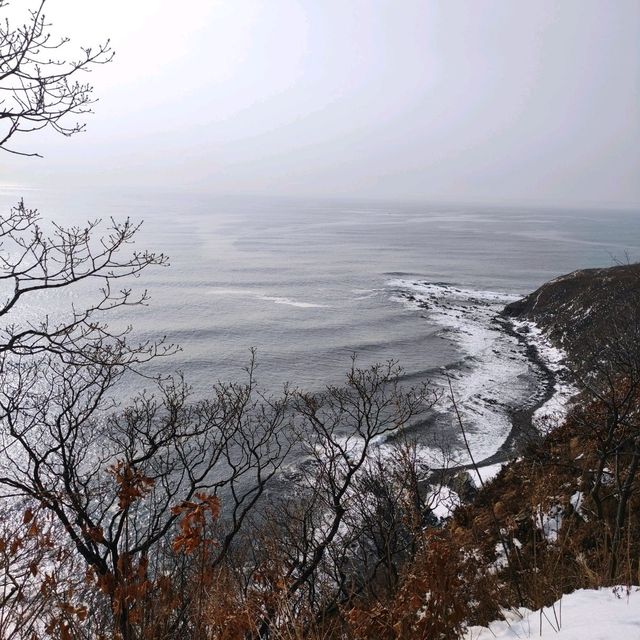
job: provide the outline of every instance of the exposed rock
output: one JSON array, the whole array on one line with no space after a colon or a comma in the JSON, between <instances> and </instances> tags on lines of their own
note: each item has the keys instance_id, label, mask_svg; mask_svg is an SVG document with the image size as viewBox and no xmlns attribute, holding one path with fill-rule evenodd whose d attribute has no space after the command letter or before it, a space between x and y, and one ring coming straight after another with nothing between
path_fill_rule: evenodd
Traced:
<instances>
[{"instance_id":1,"label":"exposed rock","mask_svg":"<svg viewBox=\"0 0 640 640\"><path fill-rule=\"evenodd\" d=\"M594 355L596 345L603 344L603 338L617 334L630 335L630 325L636 325L640 314L640 263L607 268L579 270L552 280L522 299L506 305L503 313L508 316L537 323L551 340L565 351L574 366L579 367Z\"/></svg>"}]
</instances>

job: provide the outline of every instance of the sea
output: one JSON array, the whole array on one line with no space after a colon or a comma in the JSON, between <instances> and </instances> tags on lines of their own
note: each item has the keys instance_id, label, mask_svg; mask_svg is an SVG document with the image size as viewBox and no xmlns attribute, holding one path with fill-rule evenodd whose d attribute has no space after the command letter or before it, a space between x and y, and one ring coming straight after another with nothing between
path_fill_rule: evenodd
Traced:
<instances>
[{"instance_id":1,"label":"sea","mask_svg":"<svg viewBox=\"0 0 640 640\"><path fill-rule=\"evenodd\" d=\"M564 209L327 199L203 195L186 192L107 189L67 190L53 187L49 189L0 189L0 204L5 211L22 197L28 207L38 208L43 220L68 225L101 218L105 229L111 218L142 222L135 248L162 252L169 256L170 266L146 269L130 286L149 291L150 305L121 312L113 321L134 325L133 336L142 340L164 336L182 350L150 365L149 373L183 372L196 397L205 397L217 381L242 381L254 347L257 351L256 379L268 393L277 393L285 383L311 391L342 382L354 356L359 367L394 360L402 367L405 385L430 381L444 390L449 378L477 459L488 459L508 436L511 426L509 410L539 400L541 373L526 356L524 343L504 331L498 316L505 303L527 294L550 279L574 270L640 259L640 211ZM92 288L86 286L32 299L21 311L31 319L52 307L64 309L92 298ZM444 403L435 422L416 424L413 435L427 446L435 428L456 431L450 404Z\"/></svg>"}]
</instances>

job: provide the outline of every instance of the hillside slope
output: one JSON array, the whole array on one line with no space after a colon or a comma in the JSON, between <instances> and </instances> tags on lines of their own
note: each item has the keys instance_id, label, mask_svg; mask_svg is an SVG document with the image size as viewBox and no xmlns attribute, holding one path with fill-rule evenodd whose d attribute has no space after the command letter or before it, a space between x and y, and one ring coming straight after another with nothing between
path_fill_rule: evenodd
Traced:
<instances>
[{"instance_id":1,"label":"hillside slope","mask_svg":"<svg viewBox=\"0 0 640 640\"><path fill-rule=\"evenodd\" d=\"M608 336L636 336L640 303L640 263L606 268L578 270L550 281L522 299L507 305L503 313L507 316L535 322L555 344L565 351L574 367L588 366L595 353L599 352L607 341Z\"/></svg>"}]
</instances>

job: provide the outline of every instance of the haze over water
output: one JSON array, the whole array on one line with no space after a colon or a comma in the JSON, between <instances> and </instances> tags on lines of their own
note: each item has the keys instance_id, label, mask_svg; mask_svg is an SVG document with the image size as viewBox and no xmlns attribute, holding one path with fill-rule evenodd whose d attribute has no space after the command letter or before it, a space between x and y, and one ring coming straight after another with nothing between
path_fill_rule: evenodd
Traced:
<instances>
[{"instance_id":1,"label":"haze over water","mask_svg":"<svg viewBox=\"0 0 640 640\"><path fill-rule=\"evenodd\" d=\"M148 269L129 286L150 291L150 306L122 309L111 315L116 325L133 324L135 338L153 340L163 336L183 349L178 354L152 362L145 372L167 374L182 371L196 398L206 396L217 381L244 381L252 347L257 348L257 381L264 390L278 394L285 382L313 392L343 380L355 353L359 367L394 359L402 366L406 384L429 382L446 389L443 371L447 371L466 424L471 445L479 460L492 458L512 430L511 412L514 408L539 406L545 393L544 372L530 359L525 344L504 330L498 316L505 303L526 294L552 278L579 268L610 266L614 261L640 257L636 211L545 210L334 200L239 198L152 193L141 190L124 192L34 190L27 193L26 204L39 209L44 218L63 224L82 224L90 218L144 220L135 248L166 252L170 257L170 267ZM101 282L94 282L33 299L22 320L87 302ZM429 424L414 424L409 433L427 448L438 433L447 441L460 437L451 408L444 400ZM121 400L149 383L144 378L117 391ZM562 385L555 390L556 404L562 406L571 394ZM5 189L0 204L8 208L19 195Z\"/></svg>"},{"instance_id":2,"label":"haze over water","mask_svg":"<svg viewBox=\"0 0 640 640\"><path fill-rule=\"evenodd\" d=\"M229 198L125 192L68 193L36 190L27 195L26 203L39 208L46 219L81 222L94 217L144 220L137 247L162 251L170 255L171 267L146 271L133 285L150 289L151 307L132 314L138 335L165 335L184 350L162 366L168 369L181 368L194 388L204 390L217 379L237 378L248 361L250 347L258 347L260 382L272 389L287 381L312 389L341 378L355 352L362 364L396 358L411 376L422 375L460 359L454 342L437 336L439 326L399 302L392 281L402 279L523 295L551 278L578 268L612 265L613 260L640 256L637 212L533 210L466 206L462 207L360 201ZM4 191L2 205L9 206L16 194Z\"/></svg>"}]
</instances>

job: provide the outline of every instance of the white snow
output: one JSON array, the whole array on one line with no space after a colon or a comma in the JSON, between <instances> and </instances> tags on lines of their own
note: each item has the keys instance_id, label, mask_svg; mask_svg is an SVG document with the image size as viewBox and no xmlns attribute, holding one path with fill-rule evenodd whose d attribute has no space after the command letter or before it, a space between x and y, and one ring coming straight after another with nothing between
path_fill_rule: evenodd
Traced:
<instances>
[{"instance_id":1,"label":"white snow","mask_svg":"<svg viewBox=\"0 0 640 640\"><path fill-rule=\"evenodd\" d=\"M558 424L565 418L570 408L571 400L578 392L577 387L567 381L569 372L565 364L566 356L565 352L551 344L540 328L535 323L528 321L513 321L514 327L526 337L527 341L535 347L539 356L554 375L556 379L552 397L534 412L533 419L533 424L539 428L544 427L545 423Z\"/></svg>"},{"instance_id":2,"label":"white snow","mask_svg":"<svg viewBox=\"0 0 640 640\"><path fill-rule=\"evenodd\" d=\"M554 505L546 512L539 511L540 524L542 532L546 540L553 543L557 541L563 518L562 515L562 509L560 505Z\"/></svg>"},{"instance_id":3,"label":"white snow","mask_svg":"<svg viewBox=\"0 0 640 640\"><path fill-rule=\"evenodd\" d=\"M427 497L427 503L435 516L441 520L445 519L451 516L455 510L461 503L459 495L448 486L444 485L430 492Z\"/></svg>"},{"instance_id":4,"label":"white snow","mask_svg":"<svg viewBox=\"0 0 640 640\"><path fill-rule=\"evenodd\" d=\"M475 486L479 488L483 483L486 484L490 481L497 475L504 465L504 463L498 463L496 464L483 466L476 469L469 469L468 472ZM479 475L482 480L481 483L478 477Z\"/></svg>"},{"instance_id":5,"label":"white snow","mask_svg":"<svg viewBox=\"0 0 640 640\"><path fill-rule=\"evenodd\" d=\"M640 640L640 588L615 587L592 590L583 589L564 596L552 606L533 612L524 608L514 611L504 612L505 620L495 621L487 627L469 627L464 640L489 640L538 638L560 640Z\"/></svg>"},{"instance_id":6,"label":"white snow","mask_svg":"<svg viewBox=\"0 0 640 640\"><path fill-rule=\"evenodd\" d=\"M579 515L584 519L587 520L587 518L583 511L582 507L584 499L583 491L576 491L570 498L570 502L575 512Z\"/></svg>"},{"instance_id":7,"label":"white snow","mask_svg":"<svg viewBox=\"0 0 640 640\"><path fill-rule=\"evenodd\" d=\"M506 554L505 549L501 542L497 542L495 546L496 559L493 564L494 570L500 570L506 568L508 565L508 559Z\"/></svg>"}]
</instances>

